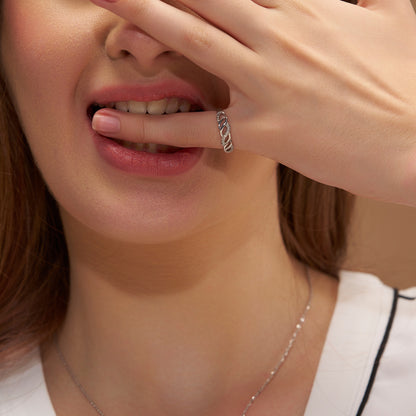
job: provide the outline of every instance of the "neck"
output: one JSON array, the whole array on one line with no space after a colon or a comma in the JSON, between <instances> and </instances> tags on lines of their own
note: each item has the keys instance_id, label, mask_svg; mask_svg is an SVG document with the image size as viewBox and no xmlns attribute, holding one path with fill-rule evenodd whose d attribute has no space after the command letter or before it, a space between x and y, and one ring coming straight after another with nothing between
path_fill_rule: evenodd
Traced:
<instances>
[{"instance_id":1,"label":"neck","mask_svg":"<svg viewBox=\"0 0 416 416\"><path fill-rule=\"evenodd\" d=\"M196 233L185 241L155 245L113 244L99 236L80 238L82 227L73 225L67 235L71 261L71 295L67 318L59 338L62 350L83 384L88 387L92 397L101 397L101 407L111 410L115 391L127 399L116 405L108 414L134 414L133 409L142 409L154 415L203 414L202 409L216 413L218 404L233 413L227 406L245 406L241 399L249 398L263 380L265 373L276 364L276 351L284 350L294 325L306 302L308 289L303 268L291 261L283 246L276 214L271 209L270 218L251 220L242 218Z\"/></svg>"}]
</instances>

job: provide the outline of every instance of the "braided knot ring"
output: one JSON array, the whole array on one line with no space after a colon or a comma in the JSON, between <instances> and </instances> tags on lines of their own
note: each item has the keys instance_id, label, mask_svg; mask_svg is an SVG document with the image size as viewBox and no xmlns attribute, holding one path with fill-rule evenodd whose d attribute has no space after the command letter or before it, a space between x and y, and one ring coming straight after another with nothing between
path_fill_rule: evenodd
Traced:
<instances>
[{"instance_id":1,"label":"braided knot ring","mask_svg":"<svg viewBox=\"0 0 416 416\"><path fill-rule=\"evenodd\" d=\"M228 121L228 118L225 112L221 110L217 112L216 117L220 135L221 137L221 143L224 149L224 152L228 153L232 152L234 148L231 137L231 129L230 125Z\"/></svg>"}]
</instances>

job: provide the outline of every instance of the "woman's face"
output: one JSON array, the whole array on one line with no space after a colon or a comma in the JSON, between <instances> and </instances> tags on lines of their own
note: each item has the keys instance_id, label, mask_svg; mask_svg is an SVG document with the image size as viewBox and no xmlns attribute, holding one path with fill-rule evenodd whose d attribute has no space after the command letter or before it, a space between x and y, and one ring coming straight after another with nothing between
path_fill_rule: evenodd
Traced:
<instances>
[{"instance_id":1,"label":"woman's face","mask_svg":"<svg viewBox=\"0 0 416 416\"><path fill-rule=\"evenodd\" d=\"M275 172L276 163L268 159L238 151L228 155L217 149L204 149L201 157L193 167L183 172L167 176L145 175L118 167L104 157L91 126L88 110L91 104L105 96L106 101L128 101L146 94L142 101L149 101L153 95L157 98L183 96L201 100L206 109L226 108L229 98L226 84L193 64L189 60L143 33L139 28L85 0L3 0L3 24L1 34L1 56L9 89L24 131L39 169L61 208L66 227L73 221L108 237L131 242L155 243L177 239L230 218L254 207L257 198L259 206L274 196Z\"/></svg>"}]
</instances>

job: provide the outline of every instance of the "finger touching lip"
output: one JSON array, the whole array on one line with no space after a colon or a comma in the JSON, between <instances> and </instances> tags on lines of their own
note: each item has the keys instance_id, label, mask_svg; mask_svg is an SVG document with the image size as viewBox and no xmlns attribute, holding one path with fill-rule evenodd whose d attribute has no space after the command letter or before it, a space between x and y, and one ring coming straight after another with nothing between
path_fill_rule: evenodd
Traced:
<instances>
[{"instance_id":1,"label":"finger touching lip","mask_svg":"<svg viewBox=\"0 0 416 416\"><path fill-rule=\"evenodd\" d=\"M121 131L121 123L119 117L112 114L109 114L103 110L99 114L95 114L92 120L92 128L96 131L102 134L107 135L115 135Z\"/></svg>"},{"instance_id":2,"label":"finger touching lip","mask_svg":"<svg viewBox=\"0 0 416 416\"><path fill-rule=\"evenodd\" d=\"M124 140L135 143L152 143L165 144L170 146L185 147L204 147L218 149L222 147L220 141L216 119L216 112L210 111L161 115L146 115L127 113L112 109L100 109L93 117L91 124L92 129L104 136Z\"/></svg>"}]
</instances>

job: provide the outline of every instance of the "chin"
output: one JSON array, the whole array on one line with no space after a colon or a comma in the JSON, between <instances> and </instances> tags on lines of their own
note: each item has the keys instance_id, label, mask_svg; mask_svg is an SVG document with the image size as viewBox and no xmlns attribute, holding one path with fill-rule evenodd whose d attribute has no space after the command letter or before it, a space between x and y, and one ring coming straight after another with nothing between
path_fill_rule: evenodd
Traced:
<instances>
[{"instance_id":1,"label":"chin","mask_svg":"<svg viewBox=\"0 0 416 416\"><path fill-rule=\"evenodd\" d=\"M182 221L169 222L168 224L155 220L156 221L149 221L127 225L124 223L115 223L109 228L102 230L102 234L112 240L124 244L151 245L161 244L160 245L166 244L185 239L197 231L195 230L188 221L185 225Z\"/></svg>"},{"instance_id":2,"label":"chin","mask_svg":"<svg viewBox=\"0 0 416 416\"><path fill-rule=\"evenodd\" d=\"M204 227L206 219L202 217L200 208L191 209L189 205L185 207L181 204L176 206L162 207L155 205L150 207L139 204L133 208L125 206L120 209L113 207L102 208L103 206L97 207L93 210L76 209L70 210L60 209L66 232L78 236L83 235L85 239L91 238L113 243L128 244L163 244L185 239Z\"/></svg>"}]
</instances>

